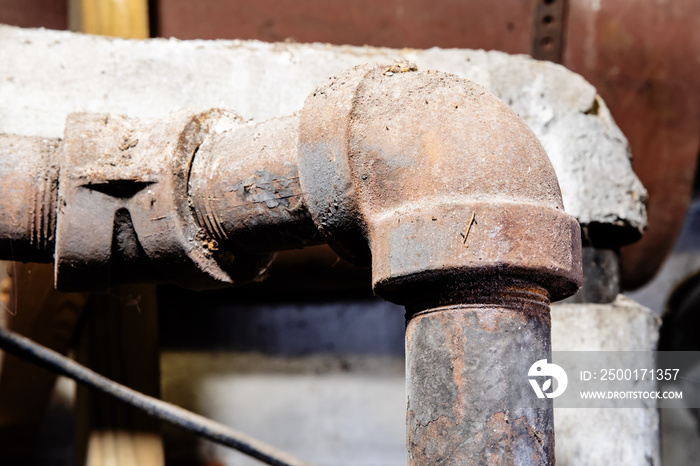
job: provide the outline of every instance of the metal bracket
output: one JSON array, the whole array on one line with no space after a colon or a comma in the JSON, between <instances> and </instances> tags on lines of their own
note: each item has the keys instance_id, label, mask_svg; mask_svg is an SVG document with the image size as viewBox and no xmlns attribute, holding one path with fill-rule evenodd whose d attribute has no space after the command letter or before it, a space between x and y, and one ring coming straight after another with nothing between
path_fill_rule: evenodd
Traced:
<instances>
[{"instance_id":1,"label":"metal bracket","mask_svg":"<svg viewBox=\"0 0 700 466\"><path fill-rule=\"evenodd\" d=\"M563 55L566 29L566 18L568 10L568 0L538 0L535 9L533 28L532 57L539 60L545 60L557 63L561 63Z\"/></svg>"}]
</instances>

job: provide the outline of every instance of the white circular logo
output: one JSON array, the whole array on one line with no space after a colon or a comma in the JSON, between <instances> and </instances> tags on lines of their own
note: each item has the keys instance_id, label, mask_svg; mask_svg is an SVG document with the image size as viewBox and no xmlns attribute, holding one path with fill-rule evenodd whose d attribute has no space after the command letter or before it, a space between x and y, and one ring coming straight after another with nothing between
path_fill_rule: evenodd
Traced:
<instances>
[{"instance_id":1,"label":"white circular logo","mask_svg":"<svg viewBox=\"0 0 700 466\"><path fill-rule=\"evenodd\" d=\"M552 363L548 363L546 359L542 359L535 362L530 368L528 372L528 377L546 377L541 386L536 379L530 378L529 381L538 398L555 398L561 395L566 389L568 382L568 378L565 371L559 366ZM548 392L552 387L552 379L557 379L557 389L553 392Z\"/></svg>"}]
</instances>

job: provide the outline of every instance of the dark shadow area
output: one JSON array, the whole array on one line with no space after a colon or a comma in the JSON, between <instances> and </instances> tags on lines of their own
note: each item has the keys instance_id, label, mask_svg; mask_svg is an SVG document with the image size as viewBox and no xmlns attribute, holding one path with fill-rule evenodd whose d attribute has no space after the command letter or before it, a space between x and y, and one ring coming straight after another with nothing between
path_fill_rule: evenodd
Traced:
<instances>
[{"instance_id":1,"label":"dark shadow area","mask_svg":"<svg viewBox=\"0 0 700 466\"><path fill-rule=\"evenodd\" d=\"M224 351L254 352L272 355L297 356L316 354L353 354L404 355L404 315L403 308L380 299L361 295L355 299L340 296L336 299L313 296L290 296L270 290L250 293L237 289L198 293L164 285L159 290L161 349L166 350Z\"/></svg>"}]
</instances>

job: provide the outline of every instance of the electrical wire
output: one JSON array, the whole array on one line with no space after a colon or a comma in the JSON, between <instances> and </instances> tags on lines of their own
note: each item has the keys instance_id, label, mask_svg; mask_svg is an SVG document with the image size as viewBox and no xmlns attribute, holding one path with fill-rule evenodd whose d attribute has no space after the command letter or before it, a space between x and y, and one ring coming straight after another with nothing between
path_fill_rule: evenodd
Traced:
<instances>
[{"instance_id":1,"label":"electrical wire","mask_svg":"<svg viewBox=\"0 0 700 466\"><path fill-rule=\"evenodd\" d=\"M312 466L267 444L217 422L161 400L154 398L115 382L52 350L10 330L0 327L0 349L31 362L52 372L69 377L86 386L111 396L151 416L211 441L234 449L270 465L277 466Z\"/></svg>"}]
</instances>

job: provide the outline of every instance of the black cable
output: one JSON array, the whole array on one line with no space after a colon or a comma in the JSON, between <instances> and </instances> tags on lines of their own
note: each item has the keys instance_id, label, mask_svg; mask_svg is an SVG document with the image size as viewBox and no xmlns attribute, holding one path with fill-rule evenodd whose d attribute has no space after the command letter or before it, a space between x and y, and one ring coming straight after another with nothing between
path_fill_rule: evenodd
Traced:
<instances>
[{"instance_id":1,"label":"black cable","mask_svg":"<svg viewBox=\"0 0 700 466\"><path fill-rule=\"evenodd\" d=\"M237 450L270 465L279 466L311 466L267 444L207 418L149 396L115 382L50 349L7 329L0 327L0 349L38 365L52 372L69 377L84 385L111 396L162 421L169 423L211 441Z\"/></svg>"}]
</instances>

